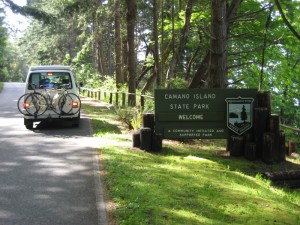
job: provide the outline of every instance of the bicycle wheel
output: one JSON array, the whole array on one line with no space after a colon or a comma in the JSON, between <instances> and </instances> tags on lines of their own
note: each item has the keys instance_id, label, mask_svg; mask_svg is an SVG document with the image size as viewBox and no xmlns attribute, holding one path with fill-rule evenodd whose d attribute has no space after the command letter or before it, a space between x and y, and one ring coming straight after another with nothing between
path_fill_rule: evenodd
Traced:
<instances>
[{"instance_id":1,"label":"bicycle wheel","mask_svg":"<svg viewBox=\"0 0 300 225\"><path fill-rule=\"evenodd\" d=\"M25 114L29 114L28 113L26 110L27 106L28 108L29 106L28 102L27 104L25 100L30 94L24 94L18 99L18 103L17 104L19 112L25 115Z\"/></svg>"},{"instance_id":2,"label":"bicycle wheel","mask_svg":"<svg viewBox=\"0 0 300 225\"><path fill-rule=\"evenodd\" d=\"M47 110L48 106L46 98L42 94L38 93L32 93L30 94L26 94L22 96L21 97L18 102L18 108L21 113L33 116L38 116L43 114Z\"/></svg>"},{"instance_id":3,"label":"bicycle wheel","mask_svg":"<svg viewBox=\"0 0 300 225\"><path fill-rule=\"evenodd\" d=\"M68 93L61 96L58 101L58 105L60 113L60 115L71 115L75 114L80 110L81 104L80 98L76 95L72 93Z\"/></svg>"}]
</instances>

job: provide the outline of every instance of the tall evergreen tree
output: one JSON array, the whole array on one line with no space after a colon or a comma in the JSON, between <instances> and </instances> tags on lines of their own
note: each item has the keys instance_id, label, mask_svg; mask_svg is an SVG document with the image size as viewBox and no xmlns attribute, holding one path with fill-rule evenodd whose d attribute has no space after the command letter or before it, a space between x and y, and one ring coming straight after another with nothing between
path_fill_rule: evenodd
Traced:
<instances>
[{"instance_id":1,"label":"tall evergreen tree","mask_svg":"<svg viewBox=\"0 0 300 225\"><path fill-rule=\"evenodd\" d=\"M135 49L135 30L137 15L137 4L136 0L126 0L127 14L126 20L127 24L127 35L128 57L128 90L130 94L128 100L129 105L134 106L136 105L136 96L134 95L136 92L136 57L137 57Z\"/></svg>"},{"instance_id":2,"label":"tall evergreen tree","mask_svg":"<svg viewBox=\"0 0 300 225\"><path fill-rule=\"evenodd\" d=\"M4 9L0 7L0 81L4 81L6 80L5 65L5 61L6 49L8 37L7 30L4 26L4 17L2 16L1 15L4 11Z\"/></svg>"}]
</instances>

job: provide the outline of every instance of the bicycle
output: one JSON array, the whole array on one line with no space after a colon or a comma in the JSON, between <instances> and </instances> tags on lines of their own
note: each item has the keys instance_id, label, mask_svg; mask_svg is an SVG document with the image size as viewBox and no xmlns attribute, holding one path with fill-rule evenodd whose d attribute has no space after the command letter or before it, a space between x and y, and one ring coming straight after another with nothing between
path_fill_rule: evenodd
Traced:
<instances>
[{"instance_id":1,"label":"bicycle","mask_svg":"<svg viewBox=\"0 0 300 225\"><path fill-rule=\"evenodd\" d=\"M35 116L36 117L41 115L45 113L48 108L48 102L45 96L39 92L37 92L33 86L34 85L31 85L33 90L35 90L31 93L27 93L22 95L19 99L17 105L20 112L25 115Z\"/></svg>"},{"instance_id":2,"label":"bicycle","mask_svg":"<svg viewBox=\"0 0 300 225\"><path fill-rule=\"evenodd\" d=\"M81 103L80 99L77 95L72 93L68 93L68 91L64 85L62 87L62 92L60 93L56 92L51 98L51 89L45 89L41 92L37 92L35 88L31 85L34 92L25 94L20 97L18 101L18 108L21 113L25 115L35 116L35 118L43 114L48 110L52 110L57 114L61 116L66 115L75 115L79 111L81 107Z\"/></svg>"},{"instance_id":3,"label":"bicycle","mask_svg":"<svg viewBox=\"0 0 300 225\"><path fill-rule=\"evenodd\" d=\"M80 97L73 93L69 93L65 86L63 84L61 94L58 98L58 100L57 105L60 113L58 114L63 115L75 115L80 110L81 106L81 102Z\"/></svg>"}]
</instances>

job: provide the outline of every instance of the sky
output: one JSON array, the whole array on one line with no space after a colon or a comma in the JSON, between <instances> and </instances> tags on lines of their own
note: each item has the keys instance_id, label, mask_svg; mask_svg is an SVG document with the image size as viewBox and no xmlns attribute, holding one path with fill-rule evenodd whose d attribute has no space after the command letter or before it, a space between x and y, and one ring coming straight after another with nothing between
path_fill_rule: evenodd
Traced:
<instances>
[{"instance_id":1,"label":"sky","mask_svg":"<svg viewBox=\"0 0 300 225\"><path fill-rule=\"evenodd\" d=\"M22 32L25 30L29 23L29 19L19 14L15 14L7 7L5 7L5 23L11 38L17 38L22 36ZM21 6L22 6L26 5L27 1L28 0L13 0L13 2Z\"/></svg>"}]
</instances>

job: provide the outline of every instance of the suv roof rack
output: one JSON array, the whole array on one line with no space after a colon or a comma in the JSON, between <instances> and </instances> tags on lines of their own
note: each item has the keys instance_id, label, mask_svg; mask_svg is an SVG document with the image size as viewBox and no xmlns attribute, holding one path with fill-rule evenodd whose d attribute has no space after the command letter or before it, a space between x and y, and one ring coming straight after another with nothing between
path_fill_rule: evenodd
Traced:
<instances>
[{"instance_id":1,"label":"suv roof rack","mask_svg":"<svg viewBox=\"0 0 300 225\"><path fill-rule=\"evenodd\" d=\"M70 66L58 65L44 65L42 66L31 66L29 69L29 71L45 70L66 70L70 71L71 69L71 67Z\"/></svg>"}]
</instances>

